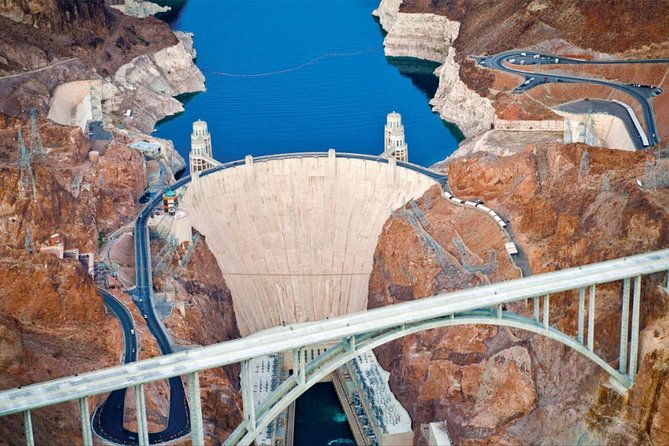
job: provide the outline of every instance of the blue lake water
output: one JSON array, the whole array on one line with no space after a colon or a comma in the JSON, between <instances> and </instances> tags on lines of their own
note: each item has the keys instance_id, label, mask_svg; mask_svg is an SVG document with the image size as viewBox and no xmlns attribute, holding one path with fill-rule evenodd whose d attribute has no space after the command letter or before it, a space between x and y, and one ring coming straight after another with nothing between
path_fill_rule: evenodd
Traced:
<instances>
[{"instance_id":1,"label":"blue lake water","mask_svg":"<svg viewBox=\"0 0 669 446\"><path fill-rule=\"evenodd\" d=\"M215 158L223 162L243 158L247 153L255 156L287 152L336 150L375 154L383 152L383 130L386 114L394 110L402 113L411 162L427 166L445 158L457 148L457 129L451 128L432 112L427 100L436 88L437 78L430 74L437 65L410 59L389 60L383 55L383 31L370 14L380 0L190 0L177 13L164 18L176 29L195 33L198 65L206 77L207 92L183 98L186 110L183 114L162 121L157 128L155 136L173 140L178 151L187 159L192 121L199 119L208 121L213 140Z\"/></svg>"}]
</instances>

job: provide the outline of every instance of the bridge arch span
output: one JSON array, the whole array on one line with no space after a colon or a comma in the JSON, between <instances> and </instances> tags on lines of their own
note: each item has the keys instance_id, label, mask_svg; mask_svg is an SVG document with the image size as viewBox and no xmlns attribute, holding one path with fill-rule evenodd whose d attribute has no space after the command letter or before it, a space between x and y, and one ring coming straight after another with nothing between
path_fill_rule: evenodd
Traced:
<instances>
[{"instance_id":1,"label":"bridge arch span","mask_svg":"<svg viewBox=\"0 0 669 446\"><path fill-rule=\"evenodd\" d=\"M583 354L601 367L610 375L613 388L623 393L632 385L637 372L641 305L641 283L644 276L662 274L664 291L669 293L669 249L637 255L429 297L329 319L277 327L235 340L173 353L163 356L0 392L0 416L22 413L24 418L25 439L31 445L33 437L31 410L77 400L81 406L82 438L91 440L90 418L88 414L88 397L131 387L141 390L144 384L165 379L185 377L189 383L187 395L193 444L204 444L204 427L199 386L199 372L241 362L242 395L244 400L244 421L228 440L228 444L250 444L259 430L273 419L278 412L317 380L363 352L404 336L429 329L466 324L490 324L522 329L552 338ZM594 352L596 285L622 281L619 361L617 371ZM260 356L293 351L293 369L296 373L277 387L270 397L256 408L254 403L250 362ZM578 319L576 340L550 326L550 296L569 290L578 290ZM532 318L505 311L505 305L529 301L534 304ZM308 363L300 353L311 346L339 342ZM143 432L148 432L145 408L138 404L137 418ZM137 291L141 293L150 282L138 283ZM140 437L140 445L149 445L149 439ZM149 278L150 267L142 269Z\"/></svg>"},{"instance_id":2,"label":"bridge arch span","mask_svg":"<svg viewBox=\"0 0 669 446\"><path fill-rule=\"evenodd\" d=\"M258 417L252 421L247 418L231 435L224 444L229 445L235 444L250 445L263 429L285 410L293 402L311 387L336 370L359 355L398 339L424 331L463 325L491 325L519 329L550 338L576 351L595 363L610 376L610 383L618 390L622 392L632 384L629 376L622 373L611 366L606 361L577 340L554 328L545 326L536 320L514 313L506 312L498 313L488 310L478 310L462 314L437 318L412 324L405 324L371 334L350 337L333 347L317 358L305 364L298 365L299 369L293 376L282 384L267 400L271 403L261 405L253 410Z\"/></svg>"}]
</instances>

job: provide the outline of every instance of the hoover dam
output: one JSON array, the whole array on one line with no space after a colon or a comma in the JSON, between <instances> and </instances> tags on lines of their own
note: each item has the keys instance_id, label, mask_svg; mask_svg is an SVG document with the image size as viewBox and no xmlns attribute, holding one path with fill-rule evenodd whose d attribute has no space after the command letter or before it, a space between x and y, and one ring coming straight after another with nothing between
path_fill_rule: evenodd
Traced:
<instances>
[{"instance_id":1,"label":"hoover dam","mask_svg":"<svg viewBox=\"0 0 669 446\"><path fill-rule=\"evenodd\" d=\"M183 207L189 211L193 227L205 236L209 247L215 256L233 296L233 304L242 336L279 325L319 320L365 310L367 305L368 284L378 237L392 212L439 183L436 179L417 170L402 166L394 161L340 156L331 150L327 156L273 157L258 162L248 157L245 164L201 176L195 175L182 200Z\"/></svg>"}]
</instances>

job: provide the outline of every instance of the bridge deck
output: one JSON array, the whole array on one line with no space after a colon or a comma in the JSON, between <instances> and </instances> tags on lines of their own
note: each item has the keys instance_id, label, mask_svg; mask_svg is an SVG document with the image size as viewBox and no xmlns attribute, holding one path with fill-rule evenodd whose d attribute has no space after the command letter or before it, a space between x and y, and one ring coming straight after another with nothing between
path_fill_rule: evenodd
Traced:
<instances>
[{"instance_id":1,"label":"bridge deck","mask_svg":"<svg viewBox=\"0 0 669 446\"><path fill-rule=\"evenodd\" d=\"M532 297L560 292L652 273L667 271L669 267L669 250L659 251L510 281L436 296L321 321L272 328L241 339L194 349L156 358L29 386L0 393L0 416L55 404L101 393L239 362L263 355L287 351L309 345L328 342L354 335L372 332L482 308L487 308Z\"/></svg>"}]
</instances>

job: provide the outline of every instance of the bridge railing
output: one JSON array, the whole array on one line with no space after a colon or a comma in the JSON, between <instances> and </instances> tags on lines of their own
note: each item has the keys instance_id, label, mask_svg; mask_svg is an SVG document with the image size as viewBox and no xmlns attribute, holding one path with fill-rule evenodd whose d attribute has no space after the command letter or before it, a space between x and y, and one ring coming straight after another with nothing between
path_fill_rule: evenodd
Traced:
<instances>
[{"instance_id":1,"label":"bridge railing","mask_svg":"<svg viewBox=\"0 0 669 446\"><path fill-rule=\"evenodd\" d=\"M577 349L604 368L623 390L631 386L637 371L641 297L641 276L669 271L669 249L509 281L430 297L321 321L297 324L265 330L237 340L188 350L133 363L0 392L0 416L23 413L27 444L33 443L31 410L78 399L82 412L82 433L85 443L90 437L90 420L88 414L88 397L134 386L136 390L140 428L146 428L146 420L142 386L148 383L179 376L187 378L192 435L196 445L202 442L203 434L199 388L199 372L235 363L243 363L259 356L299 350L307 346L342 340L341 346L330 350L309 364L297 363L290 383L278 387L284 394L269 399L271 407L251 408L247 402L245 421L240 428L246 440L270 421L268 417L274 413L290 391L293 397L304 391L310 377L368 349L413 332L448 325L449 320L465 323L493 323L527 329L558 340ZM617 371L594 352L596 285L623 280L620 340L620 352ZM550 326L550 294L579 289L578 332L575 340ZM506 313L505 305L527 299L533 301L533 318L525 322L514 321L517 315ZM480 318L475 313L493 308L493 319ZM243 387L248 392L248 377L243 380ZM588 297L588 312L584 309Z\"/></svg>"}]
</instances>

